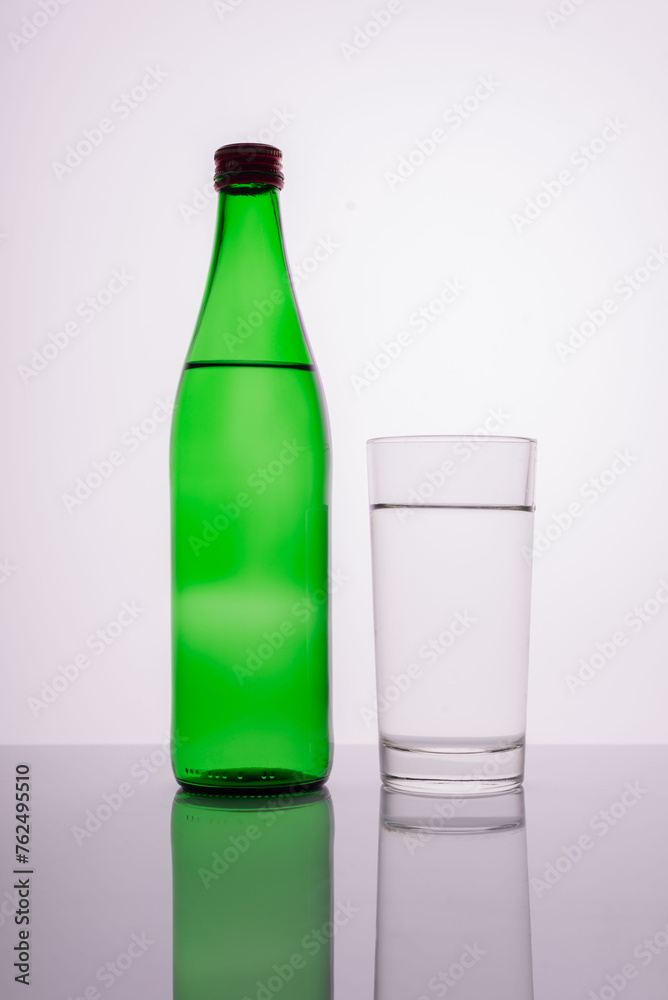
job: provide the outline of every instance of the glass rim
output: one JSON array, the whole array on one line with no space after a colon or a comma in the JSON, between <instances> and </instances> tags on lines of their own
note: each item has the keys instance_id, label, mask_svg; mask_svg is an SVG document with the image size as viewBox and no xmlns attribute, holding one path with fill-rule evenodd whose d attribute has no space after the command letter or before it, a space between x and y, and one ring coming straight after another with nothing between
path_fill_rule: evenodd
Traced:
<instances>
[{"instance_id":1,"label":"glass rim","mask_svg":"<svg viewBox=\"0 0 668 1000\"><path fill-rule=\"evenodd\" d=\"M378 437L367 439L367 445L378 444L405 444L473 442L516 443L537 444L537 439L530 437L495 435L479 434L470 434L466 435L417 435Z\"/></svg>"}]
</instances>

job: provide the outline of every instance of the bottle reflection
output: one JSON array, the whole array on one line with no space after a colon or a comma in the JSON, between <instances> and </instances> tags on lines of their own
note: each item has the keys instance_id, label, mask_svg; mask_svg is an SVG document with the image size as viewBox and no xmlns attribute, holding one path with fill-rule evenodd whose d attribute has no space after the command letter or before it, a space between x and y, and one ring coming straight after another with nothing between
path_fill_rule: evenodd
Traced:
<instances>
[{"instance_id":1,"label":"bottle reflection","mask_svg":"<svg viewBox=\"0 0 668 1000\"><path fill-rule=\"evenodd\" d=\"M331 805L327 790L292 796L234 798L201 796L180 791L175 797L172 815L174 1000L201 1000L205 997L224 997L233 1000L269 1000L280 993L281 1000L331 1000Z\"/></svg>"},{"instance_id":2,"label":"bottle reflection","mask_svg":"<svg viewBox=\"0 0 668 1000\"><path fill-rule=\"evenodd\" d=\"M458 798L403 793L384 788L381 797L375 1000L434 1000L452 997L461 1000L533 1000L527 857L523 791Z\"/></svg>"}]
</instances>

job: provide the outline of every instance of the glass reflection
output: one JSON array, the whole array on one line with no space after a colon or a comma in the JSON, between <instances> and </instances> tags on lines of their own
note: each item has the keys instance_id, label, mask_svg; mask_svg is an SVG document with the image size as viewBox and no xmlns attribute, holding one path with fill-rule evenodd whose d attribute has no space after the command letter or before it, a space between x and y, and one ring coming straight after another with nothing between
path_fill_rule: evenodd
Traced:
<instances>
[{"instance_id":1,"label":"glass reflection","mask_svg":"<svg viewBox=\"0 0 668 1000\"><path fill-rule=\"evenodd\" d=\"M180 791L175 797L172 814L174 1000L201 1000L205 997L224 997L233 1000L269 1000L280 993L282 1000L331 1000L331 802L325 789L310 794L239 798L201 796Z\"/></svg>"},{"instance_id":2,"label":"glass reflection","mask_svg":"<svg viewBox=\"0 0 668 1000\"><path fill-rule=\"evenodd\" d=\"M384 788L381 797L375 991L376 1000L433 1000L451 996L461 1000L533 1000L533 991L524 800L522 791L458 798L406 793Z\"/></svg>"}]
</instances>

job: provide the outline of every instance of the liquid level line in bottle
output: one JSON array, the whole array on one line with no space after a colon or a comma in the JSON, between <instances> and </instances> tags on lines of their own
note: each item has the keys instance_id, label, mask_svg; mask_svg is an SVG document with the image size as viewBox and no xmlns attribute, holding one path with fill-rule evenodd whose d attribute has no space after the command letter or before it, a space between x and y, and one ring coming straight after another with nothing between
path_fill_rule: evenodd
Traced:
<instances>
[{"instance_id":1,"label":"liquid level line in bottle","mask_svg":"<svg viewBox=\"0 0 668 1000\"><path fill-rule=\"evenodd\" d=\"M198 362L189 362L184 365L185 369L205 368L214 367L254 367L285 368L308 371L316 371L315 365L283 362L241 361L200 361Z\"/></svg>"}]
</instances>

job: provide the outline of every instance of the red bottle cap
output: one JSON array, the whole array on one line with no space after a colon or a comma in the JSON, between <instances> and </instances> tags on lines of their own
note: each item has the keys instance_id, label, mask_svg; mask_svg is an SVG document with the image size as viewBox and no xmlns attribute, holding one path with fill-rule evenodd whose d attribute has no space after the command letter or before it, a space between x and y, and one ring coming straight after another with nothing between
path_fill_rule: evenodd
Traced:
<instances>
[{"instance_id":1,"label":"red bottle cap","mask_svg":"<svg viewBox=\"0 0 668 1000\"><path fill-rule=\"evenodd\" d=\"M214 188L219 191L232 184L249 184L253 183L270 185L279 189L283 189L284 179L282 171L282 153L280 149L265 144L253 143L238 143L221 146L214 154L215 167Z\"/></svg>"}]
</instances>

